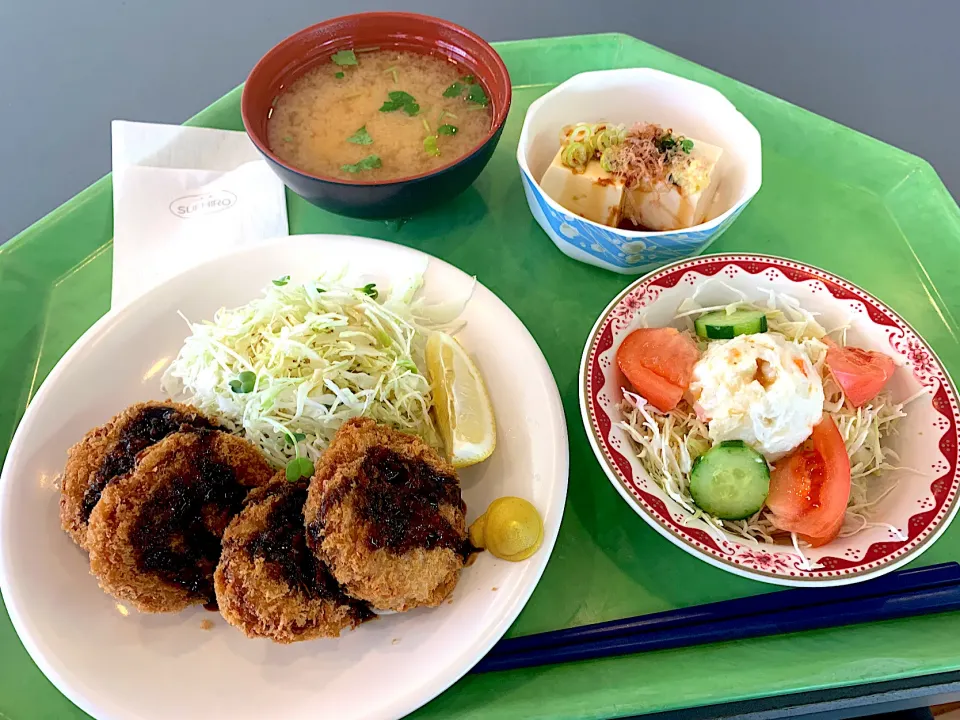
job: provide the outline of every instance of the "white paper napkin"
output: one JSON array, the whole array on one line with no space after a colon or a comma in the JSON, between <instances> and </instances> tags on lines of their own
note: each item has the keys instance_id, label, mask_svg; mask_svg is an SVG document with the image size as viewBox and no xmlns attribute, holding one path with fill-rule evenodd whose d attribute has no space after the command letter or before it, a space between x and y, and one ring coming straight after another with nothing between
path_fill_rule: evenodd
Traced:
<instances>
[{"instance_id":1,"label":"white paper napkin","mask_svg":"<svg viewBox=\"0 0 960 720\"><path fill-rule=\"evenodd\" d=\"M284 187L244 132L121 121L112 122L113 201L114 205L113 307L118 308L182 270L204 262L237 247L288 234Z\"/></svg>"}]
</instances>

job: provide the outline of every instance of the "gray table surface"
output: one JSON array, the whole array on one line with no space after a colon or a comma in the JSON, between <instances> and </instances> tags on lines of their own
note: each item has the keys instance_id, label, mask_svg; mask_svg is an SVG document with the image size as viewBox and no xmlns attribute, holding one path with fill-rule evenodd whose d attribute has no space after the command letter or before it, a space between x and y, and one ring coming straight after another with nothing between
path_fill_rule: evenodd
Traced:
<instances>
[{"instance_id":1,"label":"gray table surface","mask_svg":"<svg viewBox=\"0 0 960 720\"><path fill-rule=\"evenodd\" d=\"M378 9L399 9L436 14L467 26L491 41L611 31L628 33L928 159L957 198L960 194L960 152L956 143L960 114L960 41L960 2L953 0L675 0L671 2L640 0L418 0L344 3L327 0L161 0L88 0L0 0L0 242L9 238L110 170L110 120L117 118L178 124L241 82L258 58L273 44L299 28L341 13Z\"/></svg>"}]
</instances>

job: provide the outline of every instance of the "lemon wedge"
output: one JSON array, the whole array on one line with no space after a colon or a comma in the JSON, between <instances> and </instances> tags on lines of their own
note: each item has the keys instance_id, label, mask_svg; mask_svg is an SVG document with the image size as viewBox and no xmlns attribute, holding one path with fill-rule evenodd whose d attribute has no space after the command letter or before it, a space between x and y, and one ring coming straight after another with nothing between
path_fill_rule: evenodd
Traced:
<instances>
[{"instance_id":1,"label":"lemon wedge","mask_svg":"<svg viewBox=\"0 0 960 720\"><path fill-rule=\"evenodd\" d=\"M464 349L454 338L444 332L434 332L428 338L425 351L426 364L430 376L438 424L452 463L457 468L463 468L483 461L491 455L496 445L496 428L493 410L485 385L478 369Z\"/></svg>"}]
</instances>

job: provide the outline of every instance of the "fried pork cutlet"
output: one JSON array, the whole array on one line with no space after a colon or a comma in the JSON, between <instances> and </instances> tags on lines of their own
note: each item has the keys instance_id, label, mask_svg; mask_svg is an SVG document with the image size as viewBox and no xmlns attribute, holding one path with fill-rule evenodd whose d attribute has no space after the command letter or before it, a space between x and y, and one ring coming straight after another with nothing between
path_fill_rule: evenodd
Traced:
<instances>
[{"instance_id":1,"label":"fried pork cutlet","mask_svg":"<svg viewBox=\"0 0 960 720\"><path fill-rule=\"evenodd\" d=\"M321 637L336 637L343 631L375 616L366 604L348 597L323 563L306 547L303 509L307 496L308 480L290 483L282 471L268 485L251 491L242 510L231 522L224 534L221 558L214 577L218 607L225 619L251 637L265 637L279 643L289 643Z\"/></svg>"},{"instance_id":2,"label":"fried pork cutlet","mask_svg":"<svg viewBox=\"0 0 960 720\"><path fill-rule=\"evenodd\" d=\"M307 526L307 543L350 595L383 610L405 611L418 606L437 606L453 591L469 550L460 486L454 468L418 438L391 429L368 419L355 419L344 423L318 464L310 485L304 513Z\"/></svg>"},{"instance_id":3,"label":"fried pork cutlet","mask_svg":"<svg viewBox=\"0 0 960 720\"><path fill-rule=\"evenodd\" d=\"M62 527L78 545L85 548L89 516L98 502L105 487L115 479L133 470L138 454L173 433L189 429L211 429L218 426L192 406L171 402L151 402L134 404L116 416L107 423L88 432L84 438L69 450L61 488L60 511Z\"/></svg>"},{"instance_id":4,"label":"fried pork cutlet","mask_svg":"<svg viewBox=\"0 0 960 720\"><path fill-rule=\"evenodd\" d=\"M144 612L175 612L193 604L214 602L213 574L220 557L222 534L233 517L240 511L249 489L268 483L274 472L257 449L246 441L215 429L169 435L141 455L134 470L108 484L90 516L87 541L92 571L105 591Z\"/></svg>"}]
</instances>

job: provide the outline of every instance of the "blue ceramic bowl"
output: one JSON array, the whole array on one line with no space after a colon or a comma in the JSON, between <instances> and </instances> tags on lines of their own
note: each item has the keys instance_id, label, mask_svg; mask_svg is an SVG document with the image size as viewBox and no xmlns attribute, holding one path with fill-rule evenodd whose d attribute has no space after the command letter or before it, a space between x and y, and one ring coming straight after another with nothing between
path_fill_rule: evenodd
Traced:
<instances>
[{"instance_id":1,"label":"blue ceramic bowl","mask_svg":"<svg viewBox=\"0 0 960 720\"><path fill-rule=\"evenodd\" d=\"M282 41L260 60L249 75L241 97L241 112L246 132L274 171L291 190L313 204L332 212L352 217L379 219L406 217L446 202L465 190L486 166L499 141L511 102L511 81L504 63L491 46L470 31L447 21L423 15L395 12L371 12L336 18L304 29ZM282 89L319 63L329 63L334 52L360 46L374 46L442 56L463 67L465 74L475 75L483 85L491 102L492 118L490 130L482 142L463 157L430 172L387 181L346 180L307 173L283 161L271 151L267 138L267 125L273 103Z\"/></svg>"},{"instance_id":2,"label":"blue ceramic bowl","mask_svg":"<svg viewBox=\"0 0 960 720\"><path fill-rule=\"evenodd\" d=\"M762 167L760 135L753 126L718 90L646 67L582 73L573 77L532 103L526 115L517 152L523 187L532 215L558 248L572 258L624 274L642 274L668 263L701 253L733 223L761 187ZM720 147L725 150L714 172L719 185L709 221L688 229L662 232L636 231L605 226L571 213L545 194L538 182L558 151L561 127L579 122L602 122L631 125L637 122L653 122Z\"/></svg>"}]
</instances>

